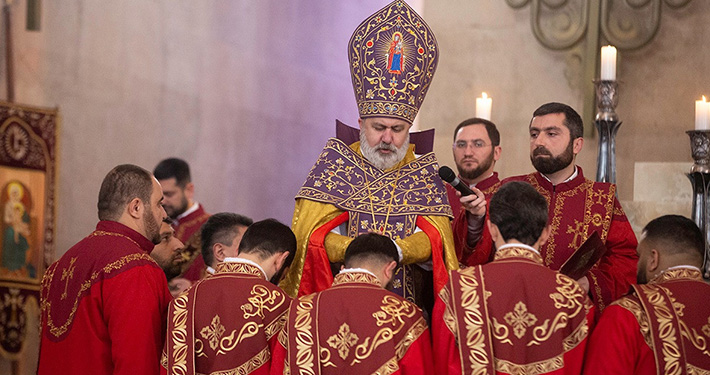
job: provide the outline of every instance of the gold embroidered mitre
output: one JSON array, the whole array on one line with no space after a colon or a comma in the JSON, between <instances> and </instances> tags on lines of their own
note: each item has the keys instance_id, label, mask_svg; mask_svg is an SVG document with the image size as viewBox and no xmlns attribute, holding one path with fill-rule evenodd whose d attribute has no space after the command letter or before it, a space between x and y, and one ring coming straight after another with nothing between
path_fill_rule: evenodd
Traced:
<instances>
[{"instance_id":1,"label":"gold embroidered mitre","mask_svg":"<svg viewBox=\"0 0 710 375\"><path fill-rule=\"evenodd\" d=\"M425 97L436 69L438 58L438 46L432 31L420 16L407 4L401 0L397 0L376 12L359 25L351 37L348 48L353 86L361 118L374 117L388 117L397 118L412 123Z\"/></svg>"}]
</instances>

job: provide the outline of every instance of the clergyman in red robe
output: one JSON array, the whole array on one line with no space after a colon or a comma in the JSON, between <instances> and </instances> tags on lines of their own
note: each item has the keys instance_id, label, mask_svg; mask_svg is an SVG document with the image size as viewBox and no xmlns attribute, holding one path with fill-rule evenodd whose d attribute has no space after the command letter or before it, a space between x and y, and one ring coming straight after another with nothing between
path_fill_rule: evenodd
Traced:
<instances>
[{"instance_id":1,"label":"clergyman in red robe","mask_svg":"<svg viewBox=\"0 0 710 375\"><path fill-rule=\"evenodd\" d=\"M268 281L284 266L288 266L294 257L296 246L296 238L289 227L273 219L268 219L253 224L247 229L239 245L239 252L232 254L217 265L215 274L199 281L169 304L168 333L164 349L163 361L164 373L185 375L206 374L269 374L273 349L277 344L277 337L283 326L291 298L278 287ZM210 220L205 225L207 230L218 232L226 227L233 229L238 225L234 214L221 213L212 216L228 220Z\"/></svg>"},{"instance_id":2,"label":"clergyman in red robe","mask_svg":"<svg viewBox=\"0 0 710 375\"><path fill-rule=\"evenodd\" d=\"M279 344L275 349L271 374L319 374L323 375L372 374L379 373L408 375L413 374L433 374L431 346L428 328L420 309L414 304L383 288L393 280L394 271L400 260L395 244L387 237L373 233L357 236L346 249L344 269L336 276L332 286L326 290L304 296L292 302L286 326L279 337Z\"/></svg>"},{"instance_id":3,"label":"clergyman in red robe","mask_svg":"<svg viewBox=\"0 0 710 375\"><path fill-rule=\"evenodd\" d=\"M581 287L572 279L544 266L538 250L547 237L547 205L543 197L527 184L518 182L503 185L490 202L489 227L496 249L494 262L452 272L449 282L440 294L435 306L432 325L434 354L437 374L580 374L587 338L594 316L593 305Z\"/></svg>"},{"instance_id":4,"label":"clergyman in red robe","mask_svg":"<svg viewBox=\"0 0 710 375\"><path fill-rule=\"evenodd\" d=\"M597 232L608 249L601 259L578 281L583 288L589 292L598 312L626 293L635 279L636 265L638 258L636 252L637 240L629 222L616 196L616 184L597 182L586 179L581 168L575 164L576 155L581 151L583 144L583 122L578 113L567 105L559 103L546 103L536 110L529 126L531 161L537 172L526 175L507 178L501 184L511 181L523 181L532 185L548 202L550 236L540 249L543 265L558 271L593 232Z\"/></svg>"},{"instance_id":5,"label":"clergyman in red robe","mask_svg":"<svg viewBox=\"0 0 710 375\"><path fill-rule=\"evenodd\" d=\"M206 273L206 266L201 254L200 235L200 229L210 216L199 203L194 200L194 184L191 180L189 165L184 160L176 158L168 158L160 162L154 169L154 174L161 184L165 198L164 206L168 216L172 219L176 237L186 245L182 252L183 257L180 263L175 264L171 272L166 273L172 291L179 292L203 277Z\"/></svg>"},{"instance_id":6,"label":"clergyman in red robe","mask_svg":"<svg viewBox=\"0 0 710 375\"><path fill-rule=\"evenodd\" d=\"M160 348L164 339L166 309L171 298L163 271L149 255L154 245L160 241L160 223L167 216L162 207L163 194L159 183L148 171L133 165L119 165L109 172L101 185L98 204L99 221L95 231L68 250L61 258L49 267L42 282L41 297L41 336L38 375L85 374L130 375L159 373Z\"/></svg>"},{"instance_id":7,"label":"clergyman in red robe","mask_svg":"<svg viewBox=\"0 0 710 375\"><path fill-rule=\"evenodd\" d=\"M493 247L489 232L484 223L486 219L486 205L495 191L500 185L498 174L494 170L496 161L501 157L500 135L495 124L488 120L479 118L472 118L463 121L455 128L454 135L453 154L458 173L459 180L471 188L476 195L465 196L461 197L450 184L446 184L450 204L455 217L452 226L455 247L458 259L461 264L468 266L486 263L492 259Z\"/></svg>"},{"instance_id":8,"label":"clergyman in red robe","mask_svg":"<svg viewBox=\"0 0 710 375\"><path fill-rule=\"evenodd\" d=\"M710 304L710 286L703 280L701 272L705 251L704 236L692 220L678 215L666 215L653 220L644 229L642 239L638 247L639 260L637 277L639 285L634 285L631 293L619 299L605 309L590 339L584 370L584 374L625 374L710 374Z\"/></svg>"}]
</instances>

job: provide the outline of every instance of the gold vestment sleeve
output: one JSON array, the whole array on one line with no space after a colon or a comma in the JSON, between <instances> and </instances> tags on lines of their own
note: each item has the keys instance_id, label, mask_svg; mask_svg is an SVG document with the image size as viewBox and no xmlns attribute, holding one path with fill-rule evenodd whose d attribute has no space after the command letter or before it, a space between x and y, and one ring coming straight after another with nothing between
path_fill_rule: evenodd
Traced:
<instances>
[{"instance_id":1,"label":"gold vestment sleeve","mask_svg":"<svg viewBox=\"0 0 710 375\"><path fill-rule=\"evenodd\" d=\"M403 257L402 263L405 264L420 263L429 260L431 256L431 243L426 233L422 232L418 232L402 239L396 240L397 245L402 249Z\"/></svg>"},{"instance_id":2,"label":"gold vestment sleeve","mask_svg":"<svg viewBox=\"0 0 710 375\"><path fill-rule=\"evenodd\" d=\"M328 257L331 262L343 262L344 258L345 252L350 243L352 242L353 238L334 233L329 233L325 238L325 246Z\"/></svg>"},{"instance_id":3,"label":"gold vestment sleeve","mask_svg":"<svg viewBox=\"0 0 710 375\"><path fill-rule=\"evenodd\" d=\"M297 295L307 250L309 239L314 230L337 217L342 212L333 205L305 199L297 199L295 206L292 224L292 228L297 240L297 248L294 260L280 286L286 293L293 297Z\"/></svg>"}]
</instances>

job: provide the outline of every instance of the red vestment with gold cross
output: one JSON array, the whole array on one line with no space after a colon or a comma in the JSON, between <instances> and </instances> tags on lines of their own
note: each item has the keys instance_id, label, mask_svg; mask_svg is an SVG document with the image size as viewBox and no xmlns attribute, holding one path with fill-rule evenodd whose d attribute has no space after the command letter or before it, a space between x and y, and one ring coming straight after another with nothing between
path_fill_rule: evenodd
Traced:
<instances>
[{"instance_id":1,"label":"red vestment with gold cross","mask_svg":"<svg viewBox=\"0 0 710 375\"><path fill-rule=\"evenodd\" d=\"M172 225L175 231L175 235L185 246L183 250L183 255L186 261L181 267L182 271L180 277L186 278L192 282L196 282L204 277L206 273L206 265L201 254L201 241L200 232L201 226L209 219L210 214L206 213L202 205L198 204L198 209L183 217L177 219L177 224Z\"/></svg>"},{"instance_id":2,"label":"red vestment with gold cross","mask_svg":"<svg viewBox=\"0 0 710 375\"><path fill-rule=\"evenodd\" d=\"M462 206L454 188L449 183L445 184L450 204L455 217L452 223L452 229L454 237L454 243L458 260L462 264L466 266L471 266L486 263L492 260L493 252L493 245L489 230L485 222L488 218L488 211L483 219L483 226L480 238L474 247L468 246L468 222L466 216L466 211ZM489 203L493 193L500 187L500 181L496 171L491 176L479 182L474 186L484 193L487 203Z\"/></svg>"},{"instance_id":3,"label":"red vestment with gold cross","mask_svg":"<svg viewBox=\"0 0 710 375\"><path fill-rule=\"evenodd\" d=\"M274 353L272 371L273 375L286 373L322 375L375 374L433 374L431 346L428 328L419 308L401 297L383 289L378 279L370 273L351 270L337 275L330 289L302 297L292 302L286 326L279 337L279 344Z\"/></svg>"},{"instance_id":4,"label":"red vestment with gold cross","mask_svg":"<svg viewBox=\"0 0 710 375\"><path fill-rule=\"evenodd\" d=\"M269 374L273 349L277 344L277 335L282 329L291 299L279 288L266 280L266 276L259 267L248 262L228 261L217 264L215 274L200 281L170 303L168 318L168 329L162 361L163 373L174 374Z\"/></svg>"},{"instance_id":5,"label":"red vestment with gold cross","mask_svg":"<svg viewBox=\"0 0 710 375\"><path fill-rule=\"evenodd\" d=\"M42 282L41 301L41 338L38 374L121 374L130 375L159 373L160 349L164 340L166 308L172 298L168 290L164 273L149 255L154 245L141 234L117 222L100 221L94 232L71 248L57 261L49 267Z\"/></svg>"},{"instance_id":6,"label":"red vestment with gold cross","mask_svg":"<svg viewBox=\"0 0 710 375\"><path fill-rule=\"evenodd\" d=\"M594 306L579 285L570 278L543 266L541 256L530 247L512 245L497 250L494 262L452 272L449 282L439 295L435 305L432 326L435 369L438 374L580 374L588 333L593 322Z\"/></svg>"},{"instance_id":7,"label":"red vestment with gold cross","mask_svg":"<svg viewBox=\"0 0 710 375\"><path fill-rule=\"evenodd\" d=\"M604 311L590 339L584 373L590 374L706 374L710 373L710 306L707 302L710 298L710 286L702 278L700 271L696 268L682 267L668 270L647 284L634 286L632 293L617 300Z\"/></svg>"},{"instance_id":8,"label":"red vestment with gold cross","mask_svg":"<svg viewBox=\"0 0 710 375\"><path fill-rule=\"evenodd\" d=\"M607 252L586 275L589 281L591 295L599 313L612 302L628 292L630 285L635 283L636 269L638 258L636 251L637 240L629 222L615 194L617 187L613 184L597 182L586 179L581 168L577 166L577 176L569 181L554 185L538 172L523 176L511 177L503 180L503 184L510 181L521 181L529 183L545 198L549 205L548 225L550 229L550 235L546 243L539 248L545 266L558 271L562 266L593 232L597 232L607 248Z\"/></svg>"}]
</instances>

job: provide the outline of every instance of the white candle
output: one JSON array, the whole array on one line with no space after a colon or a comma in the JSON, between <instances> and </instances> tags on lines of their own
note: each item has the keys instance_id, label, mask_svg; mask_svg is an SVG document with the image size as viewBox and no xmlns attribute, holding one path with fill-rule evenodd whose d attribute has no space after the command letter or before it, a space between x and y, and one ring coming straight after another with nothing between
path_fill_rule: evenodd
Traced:
<instances>
[{"instance_id":1,"label":"white candle","mask_svg":"<svg viewBox=\"0 0 710 375\"><path fill-rule=\"evenodd\" d=\"M697 100L695 107L695 130L710 130L710 103L706 101L705 96L702 96L702 100Z\"/></svg>"},{"instance_id":2,"label":"white candle","mask_svg":"<svg viewBox=\"0 0 710 375\"><path fill-rule=\"evenodd\" d=\"M476 98L476 117L488 120L491 118L492 100L484 91L481 98Z\"/></svg>"},{"instance_id":3,"label":"white candle","mask_svg":"<svg viewBox=\"0 0 710 375\"><path fill-rule=\"evenodd\" d=\"M616 61L617 51L615 47L611 46L605 46L601 48L601 80L616 80Z\"/></svg>"}]
</instances>

